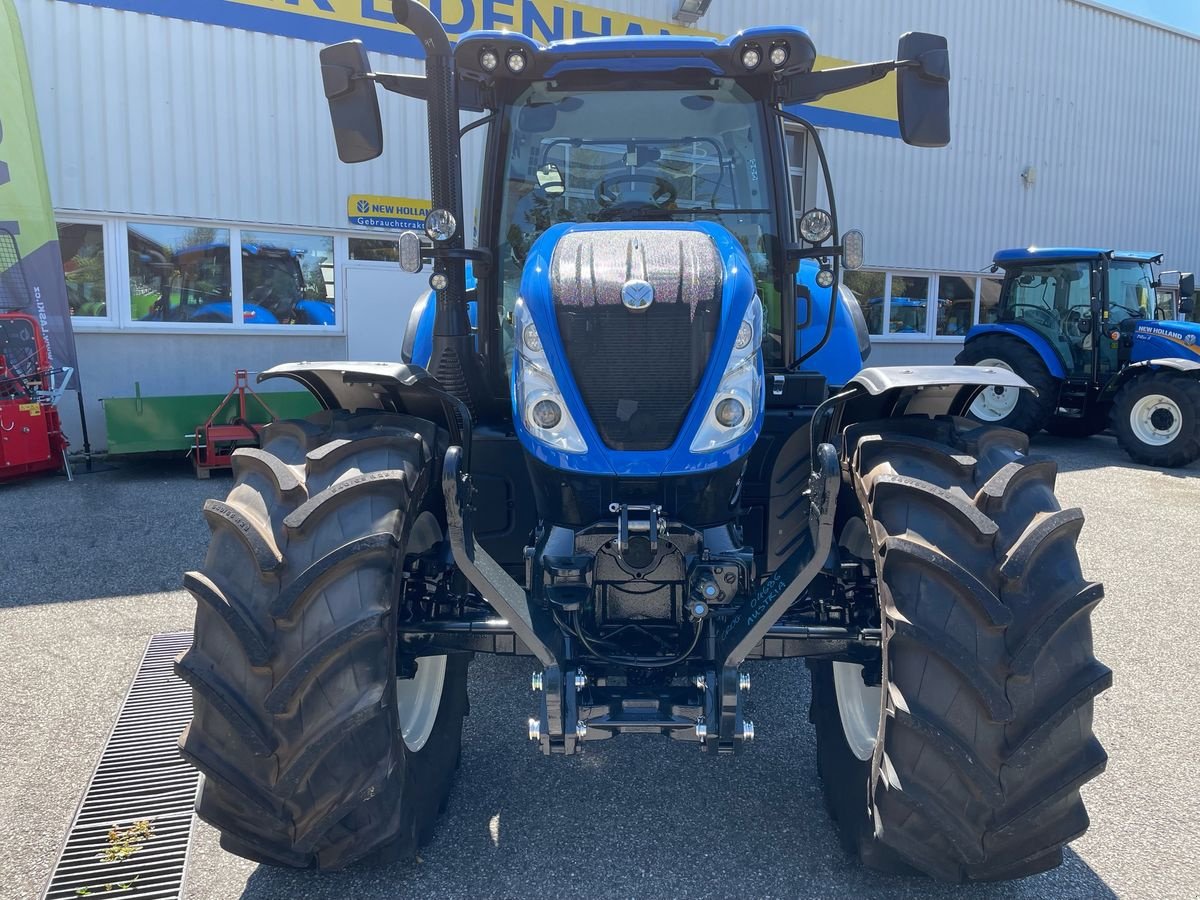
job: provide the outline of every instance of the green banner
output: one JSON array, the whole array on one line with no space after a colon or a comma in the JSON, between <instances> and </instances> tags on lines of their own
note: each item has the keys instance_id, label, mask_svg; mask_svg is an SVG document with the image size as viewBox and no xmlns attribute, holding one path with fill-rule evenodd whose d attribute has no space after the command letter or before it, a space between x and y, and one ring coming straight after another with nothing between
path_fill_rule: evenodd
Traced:
<instances>
[{"instance_id":1,"label":"green banner","mask_svg":"<svg viewBox=\"0 0 1200 900\"><path fill-rule=\"evenodd\" d=\"M0 0L0 307L0 312L16 309L37 316L49 344L53 366L59 368L69 367L79 372L67 292L23 38L13 0Z\"/></svg>"}]
</instances>

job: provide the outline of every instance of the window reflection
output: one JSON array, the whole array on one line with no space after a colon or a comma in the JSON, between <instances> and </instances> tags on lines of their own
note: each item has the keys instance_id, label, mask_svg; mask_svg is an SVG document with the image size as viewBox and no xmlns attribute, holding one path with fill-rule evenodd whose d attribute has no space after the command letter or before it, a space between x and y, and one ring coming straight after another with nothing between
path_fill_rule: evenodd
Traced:
<instances>
[{"instance_id":1,"label":"window reflection","mask_svg":"<svg viewBox=\"0 0 1200 900\"><path fill-rule=\"evenodd\" d=\"M951 275L943 275L938 278L936 335L963 336L971 328L974 311L975 278Z\"/></svg>"},{"instance_id":2,"label":"window reflection","mask_svg":"<svg viewBox=\"0 0 1200 900\"><path fill-rule=\"evenodd\" d=\"M106 292L103 226L99 224L58 223L57 229L71 315L78 318L102 318L108 315Z\"/></svg>"},{"instance_id":3,"label":"window reflection","mask_svg":"<svg viewBox=\"0 0 1200 900\"><path fill-rule=\"evenodd\" d=\"M335 325L334 253L332 236L243 231L241 243L242 257L243 313L246 324Z\"/></svg>"},{"instance_id":4,"label":"window reflection","mask_svg":"<svg viewBox=\"0 0 1200 900\"><path fill-rule=\"evenodd\" d=\"M892 275L891 284L891 295L889 317L889 333L900 334L924 334L926 330L926 320L929 290L929 280L927 276Z\"/></svg>"},{"instance_id":5,"label":"window reflection","mask_svg":"<svg viewBox=\"0 0 1200 900\"><path fill-rule=\"evenodd\" d=\"M139 222L128 224L128 241L131 313L134 320L197 323L231 323L232 305L229 230L204 226L193 227Z\"/></svg>"},{"instance_id":6,"label":"window reflection","mask_svg":"<svg viewBox=\"0 0 1200 900\"><path fill-rule=\"evenodd\" d=\"M870 335L883 335L882 325L883 317L883 298L886 273L861 270L843 272L843 285L854 294L863 312Z\"/></svg>"}]
</instances>

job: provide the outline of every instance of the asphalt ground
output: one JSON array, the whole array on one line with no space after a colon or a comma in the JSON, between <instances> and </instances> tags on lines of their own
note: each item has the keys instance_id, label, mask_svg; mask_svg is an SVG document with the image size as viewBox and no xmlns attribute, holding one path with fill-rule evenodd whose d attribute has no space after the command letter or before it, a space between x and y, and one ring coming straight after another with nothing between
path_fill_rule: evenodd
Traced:
<instances>
[{"instance_id":1,"label":"asphalt ground","mask_svg":"<svg viewBox=\"0 0 1200 900\"><path fill-rule=\"evenodd\" d=\"M197 823L184 896L198 900L303 898L482 897L879 897L1056 898L1200 896L1200 721L1200 681L1194 656L1200 528L1200 464L1168 474L1131 465L1108 436L1081 441L1041 438L1034 449L1059 460L1059 497L1088 514L1080 546L1086 574L1105 583L1107 596L1094 615L1097 653L1115 672L1114 685L1096 703L1096 731L1110 753L1108 772L1084 788L1093 827L1069 848L1062 868L1020 882L960 888L866 872L841 851L826 813L815 773L815 745L807 714L810 681L802 662L753 664L750 712L758 730L755 744L735 758L715 758L661 738L625 737L590 746L577 758L544 758L525 738L525 720L535 705L528 688L529 660L475 658L461 772L447 812L418 863L324 875L265 868L220 851L214 830ZM191 628L193 602L179 589L181 572L200 563L207 539L200 503L228 491L229 480L196 481L184 465L122 463L116 470L0 486L0 898L40 897L69 824L150 634Z\"/></svg>"}]
</instances>

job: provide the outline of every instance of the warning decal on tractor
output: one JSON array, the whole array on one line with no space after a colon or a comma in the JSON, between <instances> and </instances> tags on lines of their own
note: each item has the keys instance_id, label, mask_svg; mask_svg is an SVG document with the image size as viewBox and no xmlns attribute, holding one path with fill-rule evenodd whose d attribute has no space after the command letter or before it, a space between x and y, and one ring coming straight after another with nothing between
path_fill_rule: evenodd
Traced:
<instances>
[{"instance_id":1,"label":"warning decal on tractor","mask_svg":"<svg viewBox=\"0 0 1200 900\"><path fill-rule=\"evenodd\" d=\"M25 403L18 406L19 411L27 413L31 416L41 416L41 406L37 403Z\"/></svg>"}]
</instances>

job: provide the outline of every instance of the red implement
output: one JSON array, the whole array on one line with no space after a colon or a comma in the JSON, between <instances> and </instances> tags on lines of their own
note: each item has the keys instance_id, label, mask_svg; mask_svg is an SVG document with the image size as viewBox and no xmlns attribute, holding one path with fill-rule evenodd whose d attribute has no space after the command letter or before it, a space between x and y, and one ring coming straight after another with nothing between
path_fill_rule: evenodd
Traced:
<instances>
[{"instance_id":1,"label":"red implement","mask_svg":"<svg viewBox=\"0 0 1200 900\"><path fill-rule=\"evenodd\" d=\"M53 373L47 344L34 317L23 313L0 313L0 481L43 472L56 472L63 468L68 442L62 432L58 411L50 397Z\"/></svg>"},{"instance_id":2,"label":"red implement","mask_svg":"<svg viewBox=\"0 0 1200 900\"><path fill-rule=\"evenodd\" d=\"M247 399L252 399L261 409L270 423L278 419L266 403L249 387L247 370L236 370L234 386L217 407L205 423L195 430L192 451L193 461L197 477L208 478L214 469L229 468L232 464L232 453L238 446L258 446L260 429L264 423L251 422L247 411ZM230 417L236 397L237 415Z\"/></svg>"}]
</instances>

